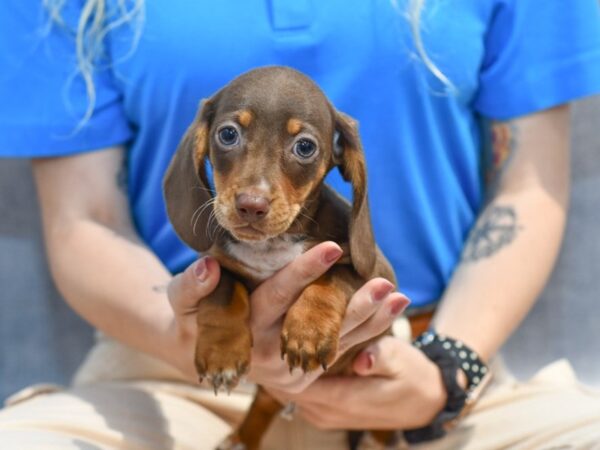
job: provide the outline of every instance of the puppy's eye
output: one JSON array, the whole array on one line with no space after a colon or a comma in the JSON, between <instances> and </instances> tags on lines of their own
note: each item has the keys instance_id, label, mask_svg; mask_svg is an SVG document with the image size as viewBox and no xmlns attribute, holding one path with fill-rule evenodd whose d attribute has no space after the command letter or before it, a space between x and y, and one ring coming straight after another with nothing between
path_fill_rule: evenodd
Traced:
<instances>
[{"instance_id":1,"label":"puppy's eye","mask_svg":"<svg viewBox=\"0 0 600 450\"><path fill-rule=\"evenodd\" d=\"M218 138L220 143L225 146L232 146L238 143L239 139L239 134L237 130L232 126L223 126L218 132Z\"/></svg>"},{"instance_id":2,"label":"puppy's eye","mask_svg":"<svg viewBox=\"0 0 600 450\"><path fill-rule=\"evenodd\" d=\"M297 141L294 145L293 149L293 153L297 156L303 159L309 158L315 153L317 148L316 144L312 141L306 138L302 138Z\"/></svg>"}]
</instances>

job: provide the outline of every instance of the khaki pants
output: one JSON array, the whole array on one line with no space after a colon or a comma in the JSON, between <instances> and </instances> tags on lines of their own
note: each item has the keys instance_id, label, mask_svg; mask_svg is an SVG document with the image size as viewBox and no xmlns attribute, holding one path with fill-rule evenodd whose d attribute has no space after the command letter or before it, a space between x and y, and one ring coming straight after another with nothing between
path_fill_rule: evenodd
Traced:
<instances>
[{"instance_id":1,"label":"khaki pants","mask_svg":"<svg viewBox=\"0 0 600 450\"><path fill-rule=\"evenodd\" d=\"M73 387L63 390L41 386L29 388L8 399L8 406L0 412L0 450L70 449L87 450L113 449L130 450L212 450L242 418L252 398L251 387L242 387L229 396L221 394L215 398L213 391L186 384L179 373L161 362L132 350L112 340L101 338L76 376ZM468 417L446 437L435 442L412 447L420 450L491 449L600 449L600 394L579 384L567 362L561 361L544 368L527 383L518 383L500 367L495 367L495 381ZM277 418L265 439L264 450L347 450L346 432L320 431L297 417L290 422Z\"/></svg>"}]
</instances>

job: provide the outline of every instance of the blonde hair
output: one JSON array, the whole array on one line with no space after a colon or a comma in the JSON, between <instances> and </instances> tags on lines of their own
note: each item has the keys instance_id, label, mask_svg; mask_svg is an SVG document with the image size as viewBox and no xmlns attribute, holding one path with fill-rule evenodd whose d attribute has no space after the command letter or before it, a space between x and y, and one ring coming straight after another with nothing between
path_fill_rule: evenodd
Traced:
<instances>
[{"instance_id":1,"label":"blonde hair","mask_svg":"<svg viewBox=\"0 0 600 450\"><path fill-rule=\"evenodd\" d=\"M93 78L93 73L97 66L96 60L102 55L104 39L109 32L124 25L133 24L133 38L130 49L121 59L128 57L135 49L141 35L144 13L145 0L116 0L116 11L107 11L106 0L86 0L84 4L75 30L69 30L74 34L76 46L76 56L78 72L84 81L88 100L88 105L84 115L80 121L77 129L81 128L93 113L96 99L96 93ZM419 57L432 74L448 87L453 88L451 81L444 75L431 59L425 50L421 34L421 17L425 4L425 0L410 0L407 11L401 11L396 0L390 0L394 8L402 15L407 15L416 48ZM43 4L50 16L50 25L55 24L68 29L61 15L62 10L68 0L42 0Z\"/></svg>"},{"instance_id":2,"label":"blonde hair","mask_svg":"<svg viewBox=\"0 0 600 450\"><path fill-rule=\"evenodd\" d=\"M76 129L80 129L92 116L96 100L96 92L93 80L93 74L99 65L97 61L104 55L104 39L109 32L121 26L132 24L133 36L130 49L121 59L128 57L135 49L141 35L145 0L116 0L116 11L107 9L106 0L86 0L83 6L75 30L68 26L64 21L61 13L68 0L42 0L43 4L49 15L50 19L48 31L54 23L74 35L76 48L77 73L81 76L85 85L88 101L87 108Z\"/></svg>"},{"instance_id":3,"label":"blonde hair","mask_svg":"<svg viewBox=\"0 0 600 450\"><path fill-rule=\"evenodd\" d=\"M411 0L408 12L411 29L416 48L419 56L425 65L431 72L436 77L447 87L453 90L455 89L453 84L435 64L426 51L424 46L421 34L421 15L424 8L425 0Z\"/></svg>"}]
</instances>

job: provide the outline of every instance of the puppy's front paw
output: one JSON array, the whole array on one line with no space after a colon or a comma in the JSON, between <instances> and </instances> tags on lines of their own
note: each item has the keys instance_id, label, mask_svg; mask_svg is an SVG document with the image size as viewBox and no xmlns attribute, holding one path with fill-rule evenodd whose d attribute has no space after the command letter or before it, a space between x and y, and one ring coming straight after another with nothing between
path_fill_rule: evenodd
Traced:
<instances>
[{"instance_id":1,"label":"puppy's front paw","mask_svg":"<svg viewBox=\"0 0 600 450\"><path fill-rule=\"evenodd\" d=\"M314 370L321 366L326 370L334 360L338 349L339 331L339 326L328 321L324 321L317 317L306 316L298 317L288 314L284 323L281 336L281 351L282 359L285 355L291 371L298 366L305 372Z\"/></svg>"},{"instance_id":2,"label":"puppy's front paw","mask_svg":"<svg viewBox=\"0 0 600 450\"><path fill-rule=\"evenodd\" d=\"M226 270L222 270L219 284L211 296L202 300L199 304L197 315L198 336L196 345L195 364L200 381L206 379L213 387L216 395L221 386L228 392L235 388L241 378L249 369L252 340L251 333L247 323L249 315L249 303L247 289L240 283L234 280Z\"/></svg>"},{"instance_id":3,"label":"puppy's front paw","mask_svg":"<svg viewBox=\"0 0 600 450\"><path fill-rule=\"evenodd\" d=\"M200 380L205 379L214 387L215 395L222 386L228 393L238 385L240 378L249 370L251 346L251 335L249 329L245 326L222 329L209 329L199 330L199 337L196 348L195 363Z\"/></svg>"}]
</instances>

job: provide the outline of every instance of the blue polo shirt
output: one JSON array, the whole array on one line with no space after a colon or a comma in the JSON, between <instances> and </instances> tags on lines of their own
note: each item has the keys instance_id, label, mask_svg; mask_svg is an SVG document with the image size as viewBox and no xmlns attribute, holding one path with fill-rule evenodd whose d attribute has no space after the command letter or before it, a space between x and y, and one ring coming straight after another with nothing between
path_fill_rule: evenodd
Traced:
<instances>
[{"instance_id":1,"label":"blue polo shirt","mask_svg":"<svg viewBox=\"0 0 600 450\"><path fill-rule=\"evenodd\" d=\"M135 22L114 29L107 35L94 78L96 96L93 114L81 129L76 128L88 105L85 87L76 70L73 34L83 1L68 1L62 12L67 26L50 26L40 0L2 0L0 8L0 155L31 157L69 155L124 143L128 150L129 194L132 213L140 235L171 271L180 271L195 259L197 255L178 240L166 217L161 190L162 177L180 138L194 116L199 100L209 96L237 75L258 65L289 65L313 77L337 107L359 120L368 166L370 204L376 240L395 267L401 289L419 306L438 300L459 259L463 244L483 202L481 120L510 119L600 91L600 8L596 0L554 0L429 0L420 21L424 50L456 89L451 89L432 74L419 58L410 29L406 1L376 0L294 0L147 1L140 40L134 44ZM350 188L335 174L328 178L335 188L350 196ZM109 10L114 10L114 0L108 0Z\"/></svg>"}]
</instances>

